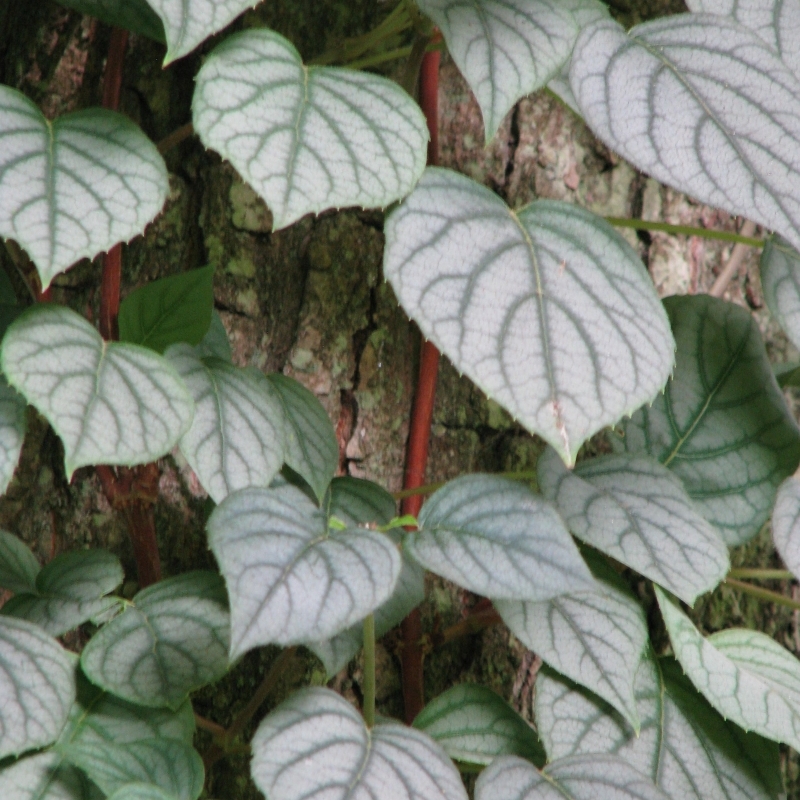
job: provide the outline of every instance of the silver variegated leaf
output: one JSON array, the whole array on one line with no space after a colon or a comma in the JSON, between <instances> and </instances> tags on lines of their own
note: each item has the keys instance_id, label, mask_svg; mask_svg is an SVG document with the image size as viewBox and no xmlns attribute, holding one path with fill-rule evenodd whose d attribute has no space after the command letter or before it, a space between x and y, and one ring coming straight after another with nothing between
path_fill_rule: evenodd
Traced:
<instances>
[{"instance_id":1,"label":"silver variegated leaf","mask_svg":"<svg viewBox=\"0 0 800 800\"><path fill-rule=\"evenodd\" d=\"M363 619L391 597L401 569L401 558L396 545L386 535L364 529L329 531L327 516L297 487L285 485L272 489L247 489L231 495L215 509L208 521L209 543L225 578L230 599L232 630L231 659L256 646L272 643L288 645L329 639Z\"/></svg>"},{"instance_id":2,"label":"silver variegated leaf","mask_svg":"<svg viewBox=\"0 0 800 800\"><path fill-rule=\"evenodd\" d=\"M584 30L575 45L570 72L571 87L586 122L603 142L650 176L704 202L779 231L795 246L800 246L800 116L795 99L800 95L800 81L765 41L729 17L701 14L673 15L637 26L628 33L612 19L594 23Z\"/></svg>"},{"instance_id":3,"label":"silver variegated leaf","mask_svg":"<svg viewBox=\"0 0 800 800\"><path fill-rule=\"evenodd\" d=\"M212 52L197 75L193 106L194 126L204 144L228 159L271 209L275 229L282 229L307 214L345 206L384 207L406 195L415 185L425 166L428 135L425 118L410 96L396 84L379 76L353 70L304 65L298 52L288 40L269 30L258 29L231 36Z\"/></svg>"},{"instance_id":4,"label":"silver variegated leaf","mask_svg":"<svg viewBox=\"0 0 800 800\"><path fill-rule=\"evenodd\" d=\"M673 473L652 458L632 455L603 456L582 462L572 472L566 469L556 453L551 448L540 457L538 464L538 482L543 495L555 504L571 532L580 539L663 586L688 603L693 604L697 596L713 589L726 575L730 565L727 547L718 532L699 514L680 481Z\"/></svg>"},{"instance_id":5,"label":"silver variegated leaf","mask_svg":"<svg viewBox=\"0 0 800 800\"><path fill-rule=\"evenodd\" d=\"M767 238L761 255L760 268L764 298L771 313L795 346L800 348L800 254L783 239L774 235Z\"/></svg>"},{"instance_id":6,"label":"silver variegated leaf","mask_svg":"<svg viewBox=\"0 0 800 800\"><path fill-rule=\"evenodd\" d=\"M168 453L190 424L193 412L192 400L184 384L169 362L152 351L135 345L104 341L90 323L69 308L41 303L27 311L10 326L3 340L0 364L9 381L50 423L64 444L67 478L81 466L100 464L133 465L150 462Z\"/></svg>"},{"instance_id":7,"label":"silver variegated leaf","mask_svg":"<svg viewBox=\"0 0 800 800\"><path fill-rule=\"evenodd\" d=\"M200 358L194 348L183 343L169 348L165 354L185 383L193 398L195 411L191 426L180 439L179 447L203 486L215 502L219 503L233 491L256 486L267 487L279 471L284 461L286 420L281 402L269 381L255 368L242 368L213 357Z\"/></svg>"},{"instance_id":8,"label":"silver variegated leaf","mask_svg":"<svg viewBox=\"0 0 800 800\"><path fill-rule=\"evenodd\" d=\"M157 786L147 783L136 782L125 784L109 796L108 800L178 800L175 795L167 792Z\"/></svg>"},{"instance_id":9,"label":"silver variegated leaf","mask_svg":"<svg viewBox=\"0 0 800 800\"><path fill-rule=\"evenodd\" d=\"M519 99L542 87L555 76L568 59L580 30L578 15L594 12L603 5L593 0L418 0L419 9L434 21L441 31L448 46L448 51L471 87L482 110L487 143L493 138L503 119Z\"/></svg>"},{"instance_id":10,"label":"silver variegated leaf","mask_svg":"<svg viewBox=\"0 0 800 800\"><path fill-rule=\"evenodd\" d=\"M621 425L621 435L609 437L616 450L649 454L678 475L701 514L716 527L730 547L744 542L756 535L770 514L778 486L796 468L800 457L800 432L775 381L757 323L746 309L705 295L666 298L665 304L678 346L677 366L664 394Z\"/></svg>"},{"instance_id":11,"label":"silver variegated leaf","mask_svg":"<svg viewBox=\"0 0 800 800\"><path fill-rule=\"evenodd\" d=\"M791 475L780 486L777 494L772 516L772 534L775 547L787 568L796 576L800 576L800 479Z\"/></svg>"},{"instance_id":12,"label":"silver variegated leaf","mask_svg":"<svg viewBox=\"0 0 800 800\"><path fill-rule=\"evenodd\" d=\"M675 655L687 676L697 689L724 718L729 719L746 730L751 730L774 741L786 743L796 749L800 748L800 661L770 637L759 632L743 629L730 629L704 637L679 607L656 586L656 595Z\"/></svg>"},{"instance_id":13,"label":"silver variegated leaf","mask_svg":"<svg viewBox=\"0 0 800 800\"><path fill-rule=\"evenodd\" d=\"M450 482L430 497L418 517L419 531L406 535L405 550L421 565L471 591L487 597L514 600L544 600L569 592L591 589L593 585L591 574L555 509L520 483L489 475L467 475Z\"/></svg>"},{"instance_id":14,"label":"silver variegated leaf","mask_svg":"<svg viewBox=\"0 0 800 800\"><path fill-rule=\"evenodd\" d=\"M162 208L168 192L167 169L155 146L137 125L123 115L103 109L89 109L68 114L50 123L32 101L8 86L0 86L0 236L13 239L27 252L36 266L44 289L60 273L82 258L94 256L140 233Z\"/></svg>"},{"instance_id":15,"label":"silver variegated leaf","mask_svg":"<svg viewBox=\"0 0 800 800\"><path fill-rule=\"evenodd\" d=\"M27 405L23 397L8 384L4 376L0 375L0 496L5 493L17 467L27 427L26 420L26 409Z\"/></svg>"},{"instance_id":16,"label":"silver variegated leaf","mask_svg":"<svg viewBox=\"0 0 800 800\"><path fill-rule=\"evenodd\" d=\"M674 345L663 308L645 269L632 249L603 219L571 204L540 200L514 213L490 190L452 171L430 168L409 198L387 218L384 272L403 307L454 365L531 431L549 442L570 465L584 440L654 398L672 372Z\"/></svg>"},{"instance_id":17,"label":"silver variegated leaf","mask_svg":"<svg viewBox=\"0 0 800 800\"><path fill-rule=\"evenodd\" d=\"M125 611L98 631L83 650L80 662L91 682L120 697L142 706L179 708L190 692L221 677L228 670L229 620L222 581L216 574L208 572L191 572L162 581L139 592Z\"/></svg>"},{"instance_id":18,"label":"silver variegated leaf","mask_svg":"<svg viewBox=\"0 0 800 800\"><path fill-rule=\"evenodd\" d=\"M634 682L637 668L648 638L647 624L641 606L624 586L616 574L598 557L589 557L596 579L596 590L564 594L546 602L532 603L498 600L493 604L513 634L558 672L587 687L611 704L638 731L640 723L634 697Z\"/></svg>"},{"instance_id":19,"label":"silver variegated leaf","mask_svg":"<svg viewBox=\"0 0 800 800\"><path fill-rule=\"evenodd\" d=\"M357 797L379 797L383 800L468 800L458 772L440 746L420 731L398 724L377 724L369 731L355 709L343 698L328 689L304 689L292 695L262 721L252 742L253 758L250 770L256 785L271 800L344 800Z\"/></svg>"},{"instance_id":20,"label":"silver variegated leaf","mask_svg":"<svg viewBox=\"0 0 800 800\"><path fill-rule=\"evenodd\" d=\"M551 763L541 773L529 762L515 756L504 756L497 759L481 773L476 784L475 800L666 800L666 796L647 778L618 757L610 755L588 755L567 758Z\"/></svg>"},{"instance_id":21,"label":"silver variegated leaf","mask_svg":"<svg viewBox=\"0 0 800 800\"><path fill-rule=\"evenodd\" d=\"M4 800L103 800L104 795L80 770L64 762L63 756L57 750L50 750L25 757L0 769Z\"/></svg>"}]
</instances>

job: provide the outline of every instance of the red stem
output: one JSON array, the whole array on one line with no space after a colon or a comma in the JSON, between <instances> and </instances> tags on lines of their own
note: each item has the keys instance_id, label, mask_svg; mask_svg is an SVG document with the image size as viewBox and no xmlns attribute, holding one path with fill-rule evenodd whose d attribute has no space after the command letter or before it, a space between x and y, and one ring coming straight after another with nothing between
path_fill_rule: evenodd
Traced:
<instances>
[{"instance_id":1,"label":"red stem","mask_svg":"<svg viewBox=\"0 0 800 800\"><path fill-rule=\"evenodd\" d=\"M439 360L439 353L435 346L425 340L421 345L419 378L413 403L403 488L407 490L419 488L424 481L428 455ZM423 634L420 610L416 608L403 622L401 628L403 640L401 656L405 718L410 725L424 706L423 647ZM435 51L426 53L420 70L420 105L427 119L430 136L428 151L428 165L438 164L438 92L440 53ZM417 516L421 508L423 499L422 495L416 495L402 500L402 513Z\"/></svg>"}]
</instances>

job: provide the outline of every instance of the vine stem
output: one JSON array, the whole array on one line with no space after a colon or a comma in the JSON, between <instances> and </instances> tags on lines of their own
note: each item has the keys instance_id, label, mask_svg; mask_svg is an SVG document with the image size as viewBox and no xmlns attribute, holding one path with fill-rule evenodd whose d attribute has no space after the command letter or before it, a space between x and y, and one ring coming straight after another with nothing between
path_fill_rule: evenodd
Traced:
<instances>
[{"instance_id":1,"label":"vine stem","mask_svg":"<svg viewBox=\"0 0 800 800\"><path fill-rule=\"evenodd\" d=\"M752 238L753 229L749 234L745 234L745 229L738 233L733 232L659 222L640 219L613 217L605 217L606 221L615 227L632 228L630 229L653 231L726 241L753 247L760 248L764 246L764 240L760 238Z\"/></svg>"},{"instance_id":2,"label":"vine stem","mask_svg":"<svg viewBox=\"0 0 800 800\"><path fill-rule=\"evenodd\" d=\"M440 353L432 343L425 341L421 344L419 377L413 402L403 487L404 491L416 489L423 484L427 462ZM420 610L415 608L406 618L401 625L402 639L401 658L405 721L410 725L424 706L423 651L423 636ZM428 165L437 165L439 152L438 119L438 92L440 52L427 52L423 58L420 73L420 105L427 120L430 136L428 148ZM414 495L403 499L400 513L418 517L422 504L422 495Z\"/></svg>"},{"instance_id":3,"label":"vine stem","mask_svg":"<svg viewBox=\"0 0 800 800\"><path fill-rule=\"evenodd\" d=\"M739 241L734 247L728 260L709 291L709 295L714 297L721 298L730 283L739 272L746 256L748 252L748 246ZM744 239L752 236L756 229L756 224L747 219L743 224L740 233Z\"/></svg>"},{"instance_id":4,"label":"vine stem","mask_svg":"<svg viewBox=\"0 0 800 800\"><path fill-rule=\"evenodd\" d=\"M764 568L732 568L726 577L736 579L765 580L794 580L794 574L788 570Z\"/></svg>"},{"instance_id":5,"label":"vine stem","mask_svg":"<svg viewBox=\"0 0 800 800\"><path fill-rule=\"evenodd\" d=\"M725 585L761 600L784 606L794 610L800 610L800 601L796 601L777 592L755 586L746 582L730 578L724 580Z\"/></svg>"},{"instance_id":6,"label":"vine stem","mask_svg":"<svg viewBox=\"0 0 800 800\"><path fill-rule=\"evenodd\" d=\"M375 639L375 624L374 615L370 614L364 621L363 626L364 653L363 702L363 716L366 724L370 729L375 725L376 692L376 662Z\"/></svg>"}]
</instances>

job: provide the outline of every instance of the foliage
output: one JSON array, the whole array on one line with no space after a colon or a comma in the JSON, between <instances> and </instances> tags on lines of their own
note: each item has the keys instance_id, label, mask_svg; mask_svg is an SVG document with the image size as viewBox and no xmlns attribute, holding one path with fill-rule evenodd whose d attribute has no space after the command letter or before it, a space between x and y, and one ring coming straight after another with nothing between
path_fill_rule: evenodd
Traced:
<instances>
[{"instance_id":1,"label":"foliage","mask_svg":"<svg viewBox=\"0 0 800 800\"><path fill-rule=\"evenodd\" d=\"M333 62L392 56L380 47L413 29L409 74L437 30L476 94L490 139L520 97L549 85L609 147L667 185L774 230L763 249L762 270L768 306L793 341L800 343L800 71L795 40L784 36L800 9L789 3L691 1L692 11L624 30L598 0L399 0L371 34L307 65L291 42L267 28L241 31L213 46L195 80L192 125L203 144L228 160L269 207L274 230L334 207L386 208L384 272L405 311L454 365L549 447L538 462L538 493L506 476L464 475L437 489L416 519L397 518L394 498L374 483L336 476L339 448L335 431L315 395L285 376L236 365L213 302L213 266L152 282L121 303L118 338L67 307L39 301L23 312L6 276L0 276L0 483L5 492L22 450L27 404L43 416L64 444L66 476L94 466L113 504L129 518L134 546L160 568L137 505L157 483L156 461L176 449L211 499L207 541L220 569L172 576L127 597L113 595L124 579L117 557L99 550L64 553L43 567L15 535L0 530L0 586L12 594L0 616L0 785L11 800L197 800L203 789L204 765L192 746L191 693L223 677L246 652L269 645L286 647L275 663L285 669L299 645L316 654L332 674L364 647L364 716L331 689L302 688L265 716L252 742L252 778L270 800L353 796L453 800L467 797L459 772L482 771L474 788L477 800L552 798L778 798L778 743L800 749L800 661L761 632L733 628L705 637L681 607L716 588L730 572L729 548L752 539L774 512L775 547L800 580L800 429L786 406L754 320L741 308L708 296L660 298L636 253L605 219L575 205L541 200L516 210L473 179L426 164L427 120L409 93L387 78ZM155 147L132 121L109 109L86 109L49 122L31 99L0 86L0 232L31 257L37 301L58 274L144 231L163 206L168 190L166 165ZM536 680L536 730L487 687L462 684L434 699L411 727L375 717L375 639L399 623L424 597L424 569L486 598L514 634L546 663ZM191 52L250 5L240 0L70 0L67 5L166 43L165 65ZM206 720L216 737L205 763L234 750L244 722L225 730ZM92 634L78 657L55 639L83 625ZM649 618L630 580L656 594ZM656 650L661 619L675 659ZM580 457L598 433L602 455ZM799 381L794 366L782 372L783 382Z\"/></svg>"}]
</instances>

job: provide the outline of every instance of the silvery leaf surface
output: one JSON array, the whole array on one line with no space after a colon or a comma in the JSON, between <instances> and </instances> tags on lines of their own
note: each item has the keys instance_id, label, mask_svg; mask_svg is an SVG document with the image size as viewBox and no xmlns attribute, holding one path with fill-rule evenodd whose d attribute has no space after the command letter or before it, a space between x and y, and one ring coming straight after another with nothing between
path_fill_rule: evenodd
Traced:
<instances>
[{"instance_id":1,"label":"silvery leaf surface","mask_svg":"<svg viewBox=\"0 0 800 800\"><path fill-rule=\"evenodd\" d=\"M678 14L637 26L628 33L614 20L597 21L584 30L576 43L570 70L571 87L586 122L604 143L650 176L705 203L749 219L781 233L795 246L800 246L800 111L795 100L800 94L800 81L766 42L731 18L704 14Z\"/></svg>"},{"instance_id":2,"label":"silvery leaf surface","mask_svg":"<svg viewBox=\"0 0 800 800\"><path fill-rule=\"evenodd\" d=\"M0 769L4 800L103 800L104 796L88 779L80 770L64 762L63 756L53 749L22 758Z\"/></svg>"},{"instance_id":3,"label":"silvery leaf surface","mask_svg":"<svg viewBox=\"0 0 800 800\"><path fill-rule=\"evenodd\" d=\"M730 16L755 33L769 45L781 59L796 75L800 75L800 4L795 0L687 0L686 4L690 11L697 13L706 13Z\"/></svg>"},{"instance_id":4,"label":"silvery leaf surface","mask_svg":"<svg viewBox=\"0 0 800 800\"><path fill-rule=\"evenodd\" d=\"M775 547L786 567L796 576L800 576L800 479L790 475L779 487L772 516L772 536Z\"/></svg>"},{"instance_id":5,"label":"silvery leaf surface","mask_svg":"<svg viewBox=\"0 0 800 800\"><path fill-rule=\"evenodd\" d=\"M0 375L0 496L5 493L17 467L27 427L26 418L26 411L27 405L23 397L8 384L4 376Z\"/></svg>"},{"instance_id":6,"label":"silvery leaf surface","mask_svg":"<svg viewBox=\"0 0 800 800\"><path fill-rule=\"evenodd\" d=\"M674 652L686 675L696 688L721 715L747 730L751 730L771 740L788 744L796 749L800 746L800 662L784 648L767 635L746 629L729 629L704 638L687 616L656 586L656 595Z\"/></svg>"},{"instance_id":7,"label":"silvery leaf surface","mask_svg":"<svg viewBox=\"0 0 800 800\"><path fill-rule=\"evenodd\" d=\"M329 639L360 621L391 597L401 570L401 556L394 542L383 534L364 529L328 530L328 517L301 491L290 484L271 489L246 489L231 495L214 510L208 522L209 543L225 578L230 599L232 631L231 659L256 646L272 643L290 645Z\"/></svg>"},{"instance_id":8,"label":"silvery leaf surface","mask_svg":"<svg viewBox=\"0 0 800 800\"><path fill-rule=\"evenodd\" d=\"M208 331L195 350L201 358L214 357L230 363L232 362L232 352L230 343L227 332L219 314L216 310L212 310L211 322Z\"/></svg>"},{"instance_id":9,"label":"silvery leaf surface","mask_svg":"<svg viewBox=\"0 0 800 800\"><path fill-rule=\"evenodd\" d=\"M44 289L59 274L84 257L92 257L141 233L162 208L169 192L166 167L155 146L136 124L121 114L103 109L89 109L65 115L50 123L31 100L9 86L0 86L0 236L13 239L27 252L36 266Z\"/></svg>"},{"instance_id":10,"label":"silvery leaf surface","mask_svg":"<svg viewBox=\"0 0 800 800\"><path fill-rule=\"evenodd\" d=\"M108 800L179 800L176 796L163 790L159 787L152 784L137 782L124 785L108 797Z\"/></svg>"},{"instance_id":11,"label":"silvery leaf surface","mask_svg":"<svg viewBox=\"0 0 800 800\"><path fill-rule=\"evenodd\" d=\"M298 382L279 373L271 373L267 377L283 407L286 420L285 432L286 464L305 479L321 501L338 467L339 457L338 444L333 426L325 410L317 398L307 389Z\"/></svg>"},{"instance_id":12,"label":"silvery leaf surface","mask_svg":"<svg viewBox=\"0 0 800 800\"><path fill-rule=\"evenodd\" d=\"M193 412L192 398L176 371L164 358L145 348L128 344L104 341L90 323L70 309L50 304L40 304L27 311L10 326L3 340L0 364L9 381L50 423L64 444L67 479L81 466L103 464L132 466L153 461L169 452L190 424Z\"/></svg>"},{"instance_id":13,"label":"silvery leaf surface","mask_svg":"<svg viewBox=\"0 0 800 800\"><path fill-rule=\"evenodd\" d=\"M213 357L200 358L192 346L177 343L166 350L165 357L175 368L192 395L195 411L191 425L181 438L179 444L180 450L213 500L218 504L233 491L254 486L267 487L280 470L284 460L286 420L281 402L269 381L255 369L243 368Z\"/></svg>"},{"instance_id":14,"label":"silvery leaf surface","mask_svg":"<svg viewBox=\"0 0 800 800\"><path fill-rule=\"evenodd\" d=\"M726 575L730 565L727 547L718 532L699 513L675 474L650 457L631 455L602 456L581 462L573 471L567 470L556 453L550 448L540 458L538 464L538 481L542 495L554 503L572 533L580 539L663 586L688 603L693 604L697 596L713 589Z\"/></svg>"},{"instance_id":15,"label":"silvery leaf surface","mask_svg":"<svg viewBox=\"0 0 800 800\"><path fill-rule=\"evenodd\" d=\"M426 705L414 720L414 727L423 731L442 746L445 751L453 760L475 764L488 764L498 755L517 755L541 766L545 763L545 754L535 730L504 700L489 688L476 684L459 684L450 688Z\"/></svg>"},{"instance_id":16,"label":"silvery leaf surface","mask_svg":"<svg viewBox=\"0 0 800 800\"><path fill-rule=\"evenodd\" d=\"M65 724L71 707L76 697L75 658L54 639L29 622L3 616L0 620L0 758L20 754L32 749L47 746L56 740Z\"/></svg>"},{"instance_id":17,"label":"silvery leaf surface","mask_svg":"<svg viewBox=\"0 0 800 800\"><path fill-rule=\"evenodd\" d=\"M602 4L592 0L418 0L419 9L437 24L447 44L448 51L475 94L483 115L487 143L493 138L504 118L518 100L544 86L560 69L568 59L580 30L580 20L588 15L601 15Z\"/></svg>"},{"instance_id":18,"label":"silvery leaf surface","mask_svg":"<svg viewBox=\"0 0 800 800\"><path fill-rule=\"evenodd\" d=\"M167 52L164 61L164 66L188 54L207 38L221 30L246 10L257 5L257 0L190 0L146 0L162 21L167 43Z\"/></svg>"},{"instance_id":19,"label":"silvery leaf surface","mask_svg":"<svg viewBox=\"0 0 800 800\"><path fill-rule=\"evenodd\" d=\"M800 348L800 254L783 239L775 235L767 237L760 259L760 271L764 298L770 312L794 345Z\"/></svg>"},{"instance_id":20,"label":"silvery leaf surface","mask_svg":"<svg viewBox=\"0 0 800 800\"><path fill-rule=\"evenodd\" d=\"M648 638L647 625L642 608L609 566L596 556L590 557L589 562L596 577L595 590L568 593L544 602L535 603L496 600L494 606L512 633L557 671L592 690L616 708L637 731L640 723L634 696L635 675Z\"/></svg>"},{"instance_id":21,"label":"silvery leaf surface","mask_svg":"<svg viewBox=\"0 0 800 800\"><path fill-rule=\"evenodd\" d=\"M516 756L503 756L497 759L481 773L476 783L475 800L666 800L666 796L647 778L617 756L595 754L567 758L552 762L541 773L531 764Z\"/></svg>"},{"instance_id":22,"label":"silvery leaf surface","mask_svg":"<svg viewBox=\"0 0 800 800\"><path fill-rule=\"evenodd\" d=\"M410 533L405 538L405 550L422 566L482 596L515 600L544 600L569 592L591 589L594 584L591 574L555 509L520 483L496 476L476 474L460 477L448 483L429 498L418 517L419 531Z\"/></svg>"},{"instance_id":23,"label":"silvery leaf surface","mask_svg":"<svg viewBox=\"0 0 800 800\"><path fill-rule=\"evenodd\" d=\"M345 800L357 797L372 797L386 800L467 800L467 795L458 772L441 747L421 731L398 724L377 724L370 731L356 710L342 697L327 689L313 688L296 692L262 721L252 741L251 773L258 788L271 800Z\"/></svg>"},{"instance_id":24,"label":"silvery leaf surface","mask_svg":"<svg viewBox=\"0 0 800 800\"><path fill-rule=\"evenodd\" d=\"M536 683L536 719L549 759L555 760L569 756L600 753L617 755L636 769L652 778L671 800L779 800L782 790L777 746L724 720L687 682L673 660L649 657L642 658L636 679L636 699L642 726L638 736L626 721L609 705L546 668L538 673Z\"/></svg>"},{"instance_id":25,"label":"silvery leaf surface","mask_svg":"<svg viewBox=\"0 0 800 800\"><path fill-rule=\"evenodd\" d=\"M770 514L778 485L796 469L800 456L800 431L774 378L757 323L746 309L705 295L666 298L665 304L678 346L677 366L664 394L620 425L621 436L610 435L613 448L633 454L648 454L676 473L701 514L716 527L729 547L745 542L757 533Z\"/></svg>"},{"instance_id":26,"label":"silvery leaf surface","mask_svg":"<svg viewBox=\"0 0 800 800\"><path fill-rule=\"evenodd\" d=\"M139 592L125 611L101 628L82 651L81 665L88 678L96 685L130 702L146 706L178 709L190 692L221 677L228 670L229 620L222 581L215 573L197 571L164 580Z\"/></svg>"},{"instance_id":27,"label":"silvery leaf surface","mask_svg":"<svg viewBox=\"0 0 800 800\"><path fill-rule=\"evenodd\" d=\"M329 67L305 66L293 44L276 33L261 28L230 36L212 52L197 75L193 104L193 123L203 143L230 161L240 174L265 201L272 212L275 231L286 227L307 214L344 206L384 207L406 195L417 182L425 166L428 136L426 121L413 99L396 83L365 72Z\"/></svg>"},{"instance_id":28,"label":"silvery leaf surface","mask_svg":"<svg viewBox=\"0 0 800 800\"><path fill-rule=\"evenodd\" d=\"M387 217L384 271L401 304L425 334L456 366L530 431L546 439L570 466L584 440L654 398L664 385L674 364L674 344L664 310L644 267L630 246L602 219L576 206L542 199L515 213L488 188L448 170L429 168L413 193Z\"/></svg>"},{"instance_id":29,"label":"silvery leaf surface","mask_svg":"<svg viewBox=\"0 0 800 800\"><path fill-rule=\"evenodd\" d=\"M36 592L36 578L40 570L39 562L27 545L16 535L0 530L0 587L15 593Z\"/></svg>"}]
</instances>

